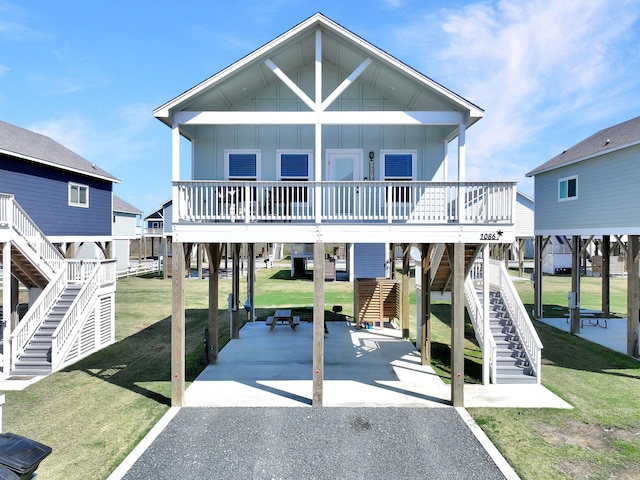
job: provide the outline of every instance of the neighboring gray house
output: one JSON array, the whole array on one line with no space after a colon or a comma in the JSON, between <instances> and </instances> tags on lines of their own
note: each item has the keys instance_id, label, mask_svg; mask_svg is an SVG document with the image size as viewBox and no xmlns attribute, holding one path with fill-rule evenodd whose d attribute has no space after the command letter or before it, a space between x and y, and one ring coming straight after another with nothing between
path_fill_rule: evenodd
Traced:
<instances>
[{"instance_id":1,"label":"neighboring gray house","mask_svg":"<svg viewBox=\"0 0 640 480\"><path fill-rule=\"evenodd\" d=\"M113 227L112 231L114 242L114 251L117 264L117 268L127 268L130 262L131 250L130 248L131 241L140 240L140 237L137 233L137 225L142 212L119 197L113 195Z\"/></svg>"},{"instance_id":2,"label":"neighboring gray house","mask_svg":"<svg viewBox=\"0 0 640 480\"><path fill-rule=\"evenodd\" d=\"M640 116L599 131L526 174L535 179L535 228L537 257L536 296L536 315L541 315L541 305L542 259L538 252L542 252L545 242L552 236L571 238L571 248L573 255L572 273L573 281L572 291L576 299L569 304L577 317L579 313L579 279L580 251L585 249L585 241L600 239L603 260L603 314L609 315L608 292L610 236L621 238L627 234L626 252L628 280L628 354L637 354L637 339L640 302L640 287L638 283L638 237L640 233L640 202L636 201L640 180ZM579 323L576 317L572 323L572 331L577 331Z\"/></svg>"}]
</instances>

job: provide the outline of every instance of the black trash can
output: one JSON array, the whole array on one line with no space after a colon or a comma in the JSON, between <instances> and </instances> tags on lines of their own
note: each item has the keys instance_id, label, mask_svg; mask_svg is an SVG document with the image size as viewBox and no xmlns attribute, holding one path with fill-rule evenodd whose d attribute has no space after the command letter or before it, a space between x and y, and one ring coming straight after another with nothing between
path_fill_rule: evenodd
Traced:
<instances>
[{"instance_id":1,"label":"black trash can","mask_svg":"<svg viewBox=\"0 0 640 480\"><path fill-rule=\"evenodd\" d=\"M7 468L3 467L5 466L0 466L0 480L19 480L20 477L16 474Z\"/></svg>"},{"instance_id":2,"label":"black trash can","mask_svg":"<svg viewBox=\"0 0 640 480\"><path fill-rule=\"evenodd\" d=\"M0 466L15 474L17 479L26 480L31 479L33 474L38 467L41 461L49 455L52 451L51 447L19 435L11 433L0 434Z\"/></svg>"}]
</instances>

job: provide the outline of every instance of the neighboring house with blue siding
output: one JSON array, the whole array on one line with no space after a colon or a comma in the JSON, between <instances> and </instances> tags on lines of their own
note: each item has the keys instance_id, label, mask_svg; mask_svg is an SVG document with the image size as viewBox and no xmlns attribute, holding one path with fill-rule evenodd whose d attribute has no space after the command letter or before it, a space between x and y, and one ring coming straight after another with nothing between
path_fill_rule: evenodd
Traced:
<instances>
[{"instance_id":1,"label":"neighboring house with blue siding","mask_svg":"<svg viewBox=\"0 0 640 480\"><path fill-rule=\"evenodd\" d=\"M112 240L112 185L120 180L49 137L0 121L0 157L2 161L0 169L0 192L10 193L53 244L59 244L67 256L76 257L70 247L89 242L98 243L103 251Z\"/></svg>"},{"instance_id":2,"label":"neighboring house with blue siding","mask_svg":"<svg viewBox=\"0 0 640 480\"><path fill-rule=\"evenodd\" d=\"M627 237L626 245L622 245L628 272L628 354L637 354L638 346L637 340L640 303L640 287L638 279L638 239L640 235L640 202L636 201L640 176L640 116L595 133L526 174L535 179L535 222L536 250L542 252L550 237L571 239L573 290L576 295L577 303L572 304L572 310L579 310L579 280L580 250L583 254L588 244L595 239L603 258L603 313L609 315L609 298L608 283L610 258L610 240L613 235L619 241ZM537 269L536 286L540 288L543 258L541 253L536 259ZM541 314L541 293L536 295L536 315ZM572 331L578 329L577 319L572 325Z\"/></svg>"},{"instance_id":3,"label":"neighboring house with blue siding","mask_svg":"<svg viewBox=\"0 0 640 480\"><path fill-rule=\"evenodd\" d=\"M0 367L3 375L43 375L61 369L115 341L115 288L116 270L113 258L112 191L115 177L49 137L0 121L0 246L2 250L2 334L4 341L0 347ZM20 314L18 290L28 290L28 307L24 315Z\"/></svg>"}]
</instances>

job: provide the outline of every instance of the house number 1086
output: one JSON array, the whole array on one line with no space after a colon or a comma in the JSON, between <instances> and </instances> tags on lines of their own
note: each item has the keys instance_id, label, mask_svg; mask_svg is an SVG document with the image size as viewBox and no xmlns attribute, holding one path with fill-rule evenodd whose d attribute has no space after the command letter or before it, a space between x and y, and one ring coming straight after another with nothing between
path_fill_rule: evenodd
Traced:
<instances>
[{"instance_id":1,"label":"house number 1086","mask_svg":"<svg viewBox=\"0 0 640 480\"><path fill-rule=\"evenodd\" d=\"M498 235L495 233L483 233L481 234L480 235L480 240L496 240L498 239Z\"/></svg>"}]
</instances>

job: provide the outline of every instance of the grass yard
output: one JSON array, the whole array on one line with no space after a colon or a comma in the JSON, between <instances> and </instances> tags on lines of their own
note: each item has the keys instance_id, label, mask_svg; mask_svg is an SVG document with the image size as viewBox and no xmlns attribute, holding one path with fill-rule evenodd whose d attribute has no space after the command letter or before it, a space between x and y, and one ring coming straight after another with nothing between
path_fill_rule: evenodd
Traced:
<instances>
[{"instance_id":1,"label":"grass yard","mask_svg":"<svg viewBox=\"0 0 640 480\"><path fill-rule=\"evenodd\" d=\"M168 409L170 393L170 342L171 282L155 278L130 278L118 281L116 298L118 342L98 353L19 392L5 391L4 429L32 438L53 447L53 452L38 468L39 479L106 478ZM472 415L523 479L607 478L638 479L640 464L640 362L535 322L544 345L543 384L576 407L572 410L530 409L469 409ZM258 317L263 319L279 306L300 309L301 315L313 302L313 284L310 278L290 278L288 266L276 266L272 269L258 269L256 299ZM187 281L185 291L188 382L204 367L202 333L207 321L207 281ZM450 337L449 304L433 304L432 339L433 365L445 381L449 381ZM332 305L342 305L344 314L353 315L352 284L341 282L325 282L325 302L328 320ZM544 277L544 301L550 312L561 312L571 280L564 277ZM481 355L473 340L472 328L467 324L465 351L465 382L479 382L481 375ZM599 279L583 278L581 305L586 308L599 308ZM626 302L626 280L612 279L612 311L624 315ZM530 282L517 283L524 303L530 312L533 295ZM225 308L220 312L221 346L228 342L228 314ZM229 280L221 280L219 303L224 307L231 288ZM245 299L246 283L242 279L240 300ZM415 318L413 314L409 330L415 338ZM411 295L410 303L415 306L415 295Z\"/></svg>"}]
</instances>

